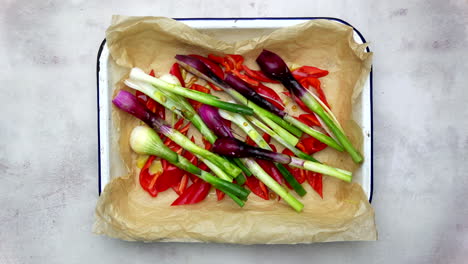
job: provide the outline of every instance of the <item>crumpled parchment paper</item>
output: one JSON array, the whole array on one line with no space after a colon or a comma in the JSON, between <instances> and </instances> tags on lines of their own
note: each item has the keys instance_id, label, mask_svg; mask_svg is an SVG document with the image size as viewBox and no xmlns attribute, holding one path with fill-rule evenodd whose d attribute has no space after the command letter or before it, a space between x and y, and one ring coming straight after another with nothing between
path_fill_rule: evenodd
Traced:
<instances>
[{"instance_id":1,"label":"crumpled parchment paper","mask_svg":"<svg viewBox=\"0 0 468 264\"><path fill-rule=\"evenodd\" d=\"M94 232L125 240L238 243L243 244L287 244L332 241L365 240L376 240L377 234L374 219L374 212L359 184L349 184L324 175L324 196L323 200L304 182L308 194L300 199L305 205L303 212L297 213L283 202L274 200L266 201L251 194L245 208L240 208L229 199L217 202L213 191L202 203L188 206L169 206L177 196L171 189L153 198L141 189L138 182L138 170L135 165L136 156L131 150L128 143L129 133L140 121L114 108L113 121L117 126L110 134L119 136L118 145L123 162L128 169L128 175L112 175L113 179L105 188L97 204ZM231 43L215 39L172 19L160 17L134 17L114 16L106 36L111 55L116 64L124 68L139 67L146 71L154 69L158 76L168 72L176 54L214 54L232 53L244 55L249 66L258 68L254 61L263 48L276 52L288 63L315 66L330 71L329 75L320 79L332 109L355 145L360 145L362 141L362 131L350 118L353 100L359 93L370 70L372 53L365 53L365 46L354 42L352 28L332 21L316 20L290 27L279 29L256 38ZM353 170L357 168L347 154L328 148L314 156L325 163L344 169ZM121 81L114 86L114 91L124 87ZM295 115L300 114L288 106L288 111ZM275 85L276 91L286 91L283 87Z\"/></svg>"}]
</instances>

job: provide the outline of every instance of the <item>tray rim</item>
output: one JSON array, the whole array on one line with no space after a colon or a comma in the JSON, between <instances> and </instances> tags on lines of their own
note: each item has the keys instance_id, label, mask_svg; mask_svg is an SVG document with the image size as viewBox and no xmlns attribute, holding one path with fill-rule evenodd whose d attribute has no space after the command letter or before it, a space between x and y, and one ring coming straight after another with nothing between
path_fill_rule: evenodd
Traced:
<instances>
[{"instance_id":1,"label":"tray rim","mask_svg":"<svg viewBox=\"0 0 468 264\"><path fill-rule=\"evenodd\" d=\"M322 19L335 21L351 27L353 30L359 37L363 43L367 43L367 41L359 30L346 21L335 17L211 17L207 18L197 17L191 18L173 18L174 20L181 21L208 21L221 20L225 21L232 20L236 21L239 20L313 20ZM101 166L102 168L101 159L101 150L100 115L100 97L99 93L100 89L99 81L101 56L107 40L104 38L99 47L97 55L96 70L97 96L97 125L98 147L98 194L101 195ZM372 203L374 188L374 162L373 139L373 65L371 65L371 69L369 73L370 103L370 153L371 151L370 160L371 158L370 167L370 182L369 203ZM367 46L365 51L371 52L369 46Z\"/></svg>"}]
</instances>

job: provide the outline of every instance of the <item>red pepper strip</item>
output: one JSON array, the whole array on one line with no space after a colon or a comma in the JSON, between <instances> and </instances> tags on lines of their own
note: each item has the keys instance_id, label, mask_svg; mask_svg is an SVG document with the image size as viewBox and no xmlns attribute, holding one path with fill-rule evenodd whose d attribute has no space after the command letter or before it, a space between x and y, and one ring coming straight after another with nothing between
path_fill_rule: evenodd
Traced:
<instances>
[{"instance_id":1,"label":"red pepper strip","mask_svg":"<svg viewBox=\"0 0 468 264\"><path fill-rule=\"evenodd\" d=\"M223 199L225 197L225 193L224 193L221 191L217 189L216 190L217 200L219 201Z\"/></svg>"},{"instance_id":2,"label":"red pepper strip","mask_svg":"<svg viewBox=\"0 0 468 264\"><path fill-rule=\"evenodd\" d=\"M167 160L162 160L162 163L166 163L165 168L161 175L157 178L155 186L158 192L162 192L174 186L177 186L182 179L186 172L182 170L166 161Z\"/></svg>"},{"instance_id":3,"label":"red pepper strip","mask_svg":"<svg viewBox=\"0 0 468 264\"><path fill-rule=\"evenodd\" d=\"M310 171L309 170L306 174L306 178L311 187L323 198L323 179L322 174Z\"/></svg>"},{"instance_id":4,"label":"red pepper strip","mask_svg":"<svg viewBox=\"0 0 468 264\"><path fill-rule=\"evenodd\" d=\"M209 54L208 57L208 59L219 64L223 64L224 60L224 58L220 56L217 56L213 54Z\"/></svg>"},{"instance_id":5,"label":"red pepper strip","mask_svg":"<svg viewBox=\"0 0 468 264\"><path fill-rule=\"evenodd\" d=\"M326 70L323 70L316 67L310 66L303 66L301 67L296 69L292 72L294 77L296 78L299 77L299 79L306 77L311 77L318 78L323 77L329 74L330 73ZM306 74L305 76L301 73L305 73ZM298 75L297 77L295 76Z\"/></svg>"},{"instance_id":6,"label":"red pepper strip","mask_svg":"<svg viewBox=\"0 0 468 264\"><path fill-rule=\"evenodd\" d=\"M294 96L293 97L297 105L304 111L308 113L313 114L313 111L310 110L298 97ZM291 97L291 93L287 92L283 92L287 97Z\"/></svg>"},{"instance_id":7,"label":"red pepper strip","mask_svg":"<svg viewBox=\"0 0 468 264\"><path fill-rule=\"evenodd\" d=\"M176 77L179 81L182 87L185 87L185 81L182 75L179 64L178 63L174 63L171 68L170 70L170 74Z\"/></svg>"},{"instance_id":8,"label":"red pepper strip","mask_svg":"<svg viewBox=\"0 0 468 264\"><path fill-rule=\"evenodd\" d=\"M256 88L255 86L254 88L258 94L259 94L265 99L271 103L276 107L281 110L284 110L284 106L282 101L278 94L272 89L260 83L259 84Z\"/></svg>"},{"instance_id":9,"label":"red pepper strip","mask_svg":"<svg viewBox=\"0 0 468 264\"><path fill-rule=\"evenodd\" d=\"M234 67L231 69L242 70L242 64L244 63L244 59L243 56L234 54L229 54L224 58L226 58L232 62Z\"/></svg>"},{"instance_id":10,"label":"red pepper strip","mask_svg":"<svg viewBox=\"0 0 468 264\"><path fill-rule=\"evenodd\" d=\"M310 86L314 87L321 101L325 103L326 106L330 108L330 107L327 101L324 93L321 87L321 83L320 82L317 78L309 77L307 78L302 79L298 82L300 82L302 86L307 88Z\"/></svg>"},{"instance_id":11,"label":"red pepper strip","mask_svg":"<svg viewBox=\"0 0 468 264\"><path fill-rule=\"evenodd\" d=\"M184 157L190 161L193 165L198 166L199 162L197 157L195 155L188 151L185 151L183 155ZM196 181L200 180L198 177L192 174L188 173L189 176L192 181L192 182L196 182ZM191 140L193 142L195 142L194 138L192 135Z\"/></svg>"},{"instance_id":12,"label":"red pepper strip","mask_svg":"<svg viewBox=\"0 0 468 264\"><path fill-rule=\"evenodd\" d=\"M191 123L189 121L189 123L180 129L179 128L179 132L185 135L186 135L190 127Z\"/></svg>"},{"instance_id":13,"label":"red pepper strip","mask_svg":"<svg viewBox=\"0 0 468 264\"><path fill-rule=\"evenodd\" d=\"M303 136L303 138L297 143L296 147L302 151L309 155L311 155L324 149L328 146L327 145L314 138L307 135L308 136Z\"/></svg>"},{"instance_id":14,"label":"red pepper strip","mask_svg":"<svg viewBox=\"0 0 468 264\"><path fill-rule=\"evenodd\" d=\"M223 80L224 80L224 73L220 66L219 66L215 63L205 57L199 55L193 54L191 54L188 56L196 58L202 61L216 76Z\"/></svg>"},{"instance_id":15,"label":"red pepper strip","mask_svg":"<svg viewBox=\"0 0 468 264\"><path fill-rule=\"evenodd\" d=\"M280 184L282 185L285 182L283 177L281 173L274 164L273 162L259 159L256 160L256 161L263 169L266 172L276 181Z\"/></svg>"},{"instance_id":16,"label":"red pepper strip","mask_svg":"<svg viewBox=\"0 0 468 264\"><path fill-rule=\"evenodd\" d=\"M187 190L181 195L171 204L172 206L177 205L181 205L194 204L199 202L205 199L207 196L211 188L210 184L203 181L198 181L189 186Z\"/></svg>"},{"instance_id":17,"label":"red pepper strip","mask_svg":"<svg viewBox=\"0 0 468 264\"><path fill-rule=\"evenodd\" d=\"M171 187L178 195L180 195L184 192L186 188L188 183L189 177L187 174L184 174L181 180L177 185Z\"/></svg>"},{"instance_id":18,"label":"red pepper strip","mask_svg":"<svg viewBox=\"0 0 468 264\"><path fill-rule=\"evenodd\" d=\"M190 86L190 89L198 91L209 94L210 92L211 91L207 88L201 85L194 83ZM203 103L190 99L188 99L189 103L194 107L194 109L198 111L198 109L202 104Z\"/></svg>"},{"instance_id":19,"label":"red pepper strip","mask_svg":"<svg viewBox=\"0 0 468 264\"><path fill-rule=\"evenodd\" d=\"M179 118L177 122L175 123L173 128L177 130L179 130L182 126L184 122L185 119L183 118Z\"/></svg>"},{"instance_id":20,"label":"red pepper strip","mask_svg":"<svg viewBox=\"0 0 468 264\"><path fill-rule=\"evenodd\" d=\"M253 79L246 75L240 73L239 70L235 69L231 71L233 72L232 73L241 79L245 82L249 84L254 87L256 87L260 85L260 82L254 79Z\"/></svg>"},{"instance_id":21,"label":"red pepper strip","mask_svg":"<svg viewBox=\"0 0 468 264\"><path fill-rule=\"evenodd\" d=\"M269 134L265 133L262 135L262 138L268 143L270 143L271 139L271 136Z\"/></svg>"},{"instance_id":22,"label":"red pepper strip","mask_svg":"<svg viewBox=\"0 0 468 264\"><path fill-rule=\"evenodd\" d=\"M253 176L248 176L250 177L246 177L246 184L247 186L253 193L262 198L265 200L269 200L269 195L268 190L264 184L255 177Z\"/></svg>"},{"instance_id":23,"label":"red pepper strip","mask_svg":"<svg viewBox=\"0 0 468 264\"><path fill-rule=\"evenodd\" d=\"M224 66L224 70L226 73L230 73L231 71L235 69L235 62L231 60L226 57L224 57L224 61L222 62L222 66Z\"/></svg>"},{"instance_id":24,"label":"red pepper strip","mask_svg":"<svg viewBox=\"0 0 468 264\"><path fill-rule=\"evenodd\" d=\"M269 144L269 145L271 148L273 152L277 152L276 146L272 144Z\"/></svg>"},{"instance_id":25,"label":"red pepper strip","mask_svg":"<svg viewBox=\"0 0 468 264\"><path fill-rule=\"evenodd\" d=\"M244 65L242 65L244 72L245 70L246 75L261 82L274 83L279 83L279 81L273 80L267 77L262 71L254 70L250 69L248 66Z\"/></svg>"},{"instance_id":26,"label":"red pepper strip","mask_svg":"<svg viewBox=\"0 0 468 264\"><path fill-rule=\"evenodd\" d=\"M222 89L210 82L208 82L208 84L213 90L218 91L223 91L223 89Z\"/></svg>"},{"instance_id":27,"label":"red pepper strip","mask_svg":"<svg viewBox=\"0 0 468 264\"><path fill-rule=\"evenodd\" d=\"M245 143L252 146L256 146L255 140L254 142L249 136L246 136L246 140Z\"/></svg>"},{"instance_id":28,"label":"red pepper strip","mask_svg":"<svg viewBox=\"0 0 468 264\"><path fill-rule=\"evenodd\" d=\"M145 94L139 91L135 91L135 97L136 95L138 101L146 106L149 110L158 115L161 119L165 119L165 108L161 105L152 99L150 98ZM150 75L154 77L154 71L151 71Z\"/></svg>"},{"instance_id":29,"label":"red pepper strip","mask_svg":"<svg viewBox=\"0 0 468 264\"><path fill-rule=\"evenodd\" d=\"M203 137L202 140L204 144L205 149L207 150L211 150L212 144L207 140Z\"/></svg>"},{"instance_id":30,"label":"red pepper strip","mask_svg":"<svg viewBox=\"0 0 468 264\"><path fill-rule=\"evenodd\" d=\"M147 99L146 107L151 111L154 113L156 113L161 119L165 119L165 107L160 104L152 99L148 97L145 94L145 96ZM151 70L149 74L150 76L155 77L155 73L154 70ZM138 98L138 94L144 94L136 90L136 95Z\"/></svg>"},{"instance_id":31,"label":"red pepper strip","mask_svg":"<svg viewBox=\"0 0 468 264\"><path fill-rule=\"evenodd\" d=\"M295 118L297 119L303 123L309 126L316 126L321 127L321 125L315 114L302 114L298 116L300 117Z\"/></svg>"},{"instance_id":32,"label":"red pepper strip","mask_svg":"<svg viewBox=\"0 0 468 264\"><path fill-rule=\"evenodd\" d=\"M155 183L156 179L160 176L160 174L156 174L152 175L149 173L149 168L156 157L154 156L150 156L141 170L139 176L139 182L141 187L146 191L153 197L157 197L158 191L156 190Z\"/></svg>"}]
</instances>

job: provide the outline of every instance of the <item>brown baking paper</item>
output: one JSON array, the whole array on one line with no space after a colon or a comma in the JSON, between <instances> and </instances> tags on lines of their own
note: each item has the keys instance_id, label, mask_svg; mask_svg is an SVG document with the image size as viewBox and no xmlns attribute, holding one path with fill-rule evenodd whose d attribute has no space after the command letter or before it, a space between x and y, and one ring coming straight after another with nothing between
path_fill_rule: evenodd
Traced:
<instances>
[{"instance_id":1,"label":"brown baking paper","mask_svg":"<svg viewBox=\"0 0 468 264\"><path fill-rule=\"evenodd\" d=\"M113 175L113 180L106 186L97 204L94 232L126 240L236 243L245 244L287 244L332 241L365 240L375 240L377 235L374 219L374 212L359 184L349 184L324 175L324 198L322 199L304 182L308 194L300 199L305 205L303 212L297 213L282 201L273 200L265 201L251 194L245 208L240 208L228 198L218 202L213 191L202 203L188 206L169 206L177 195L171 190L158 194L157 198L152 198L139 186L134 154L128 144L129 132L139 123L134 117L113 108L113 121L116 125L111 135L120 135L118 142L122 161L128 169L128 175ZM357 96L370 70L372 54L364 52L365 46L354 43L352 28L332 21L318 20L269 32L259 37L230 43L210 37L220 33L204 34L172 19L156 17L130 17L114 16L111 25L107 31L107 44L114 61L128 72L131 67L139 67L146 71L154 69L157 75L167 74L176 54L214 54L232 53L244 55L248 65L258 68L254 61L263 48L276 52L288 63L316 66L327 70L331 73L321 80L331 107L355 145L362 145L362 133L359 127L350 120L353 98ZM315 156L324 163L344 169L355 170L357 167L346 154L328 148ZM295 116L300 112L290 103L286 109ZM120 81L114 86L114 91L123 87ZM276 85L277 91L285 91L283 87ZM119 75L117 81L126 76ZM199 143L199 134L195 134Z\"/></svg>"}]
</instances>

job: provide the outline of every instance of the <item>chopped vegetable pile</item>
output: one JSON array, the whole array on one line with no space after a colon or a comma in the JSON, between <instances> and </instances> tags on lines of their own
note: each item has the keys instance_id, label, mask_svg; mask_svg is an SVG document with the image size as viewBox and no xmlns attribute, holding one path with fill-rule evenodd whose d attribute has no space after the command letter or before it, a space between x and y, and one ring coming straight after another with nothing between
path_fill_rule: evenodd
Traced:
<instances>
[{"instance_id":1,"label":"chopped vegetable pile","mask_svg":"<svg viewBox=\"0 0 468 264\"><path fill-rule=\"evenodd\" d=\"M291 70L276 53L264 50L256 60L261 70L255 70L245 64L244 56L231 54L220 56L210 54L206 57L198 55L177 55L169 74L156 77L153 71L148 74L137 68L133 68L124 84L136 90L134 94L123 90L119 91L113 101L115 106L146 123L133 129L130 139L130 146L138 154L137 165L140 169L139 182L143 190L153 197L171 188L179 196L171 205L185 205L199 203L207 197L212 187L216 188L216 198L221 201L226 195L240 206L244 206L251 192L263 199L282 199L299 213L304 206L290 190L302 197L307 193L302 185L306 180L319 196L323 198L323 174L349 182L353 179L351 172L325 165L311 156L327 147L347 152L356 163L362 162L362 156L352 145L332 112L331 107L321 86L320 78L327 76L330 72L311 66L302 66ZM281 95L294 99L298 107L306 113L295 116L286 110L287 101L282 99ZM196 145L194 136L188 137L189 129L197 129L202 136L203 146ZM226 92L233 101L222 101L215 93L222 91ZM279 94L272 89L271 84L285 86L285 91ZM271 141L283 146L284 150L279 153ZM239 129L233 131L232 125ZM171 125L166 120L173 120Z\"/></svg>"}]
</instances>

